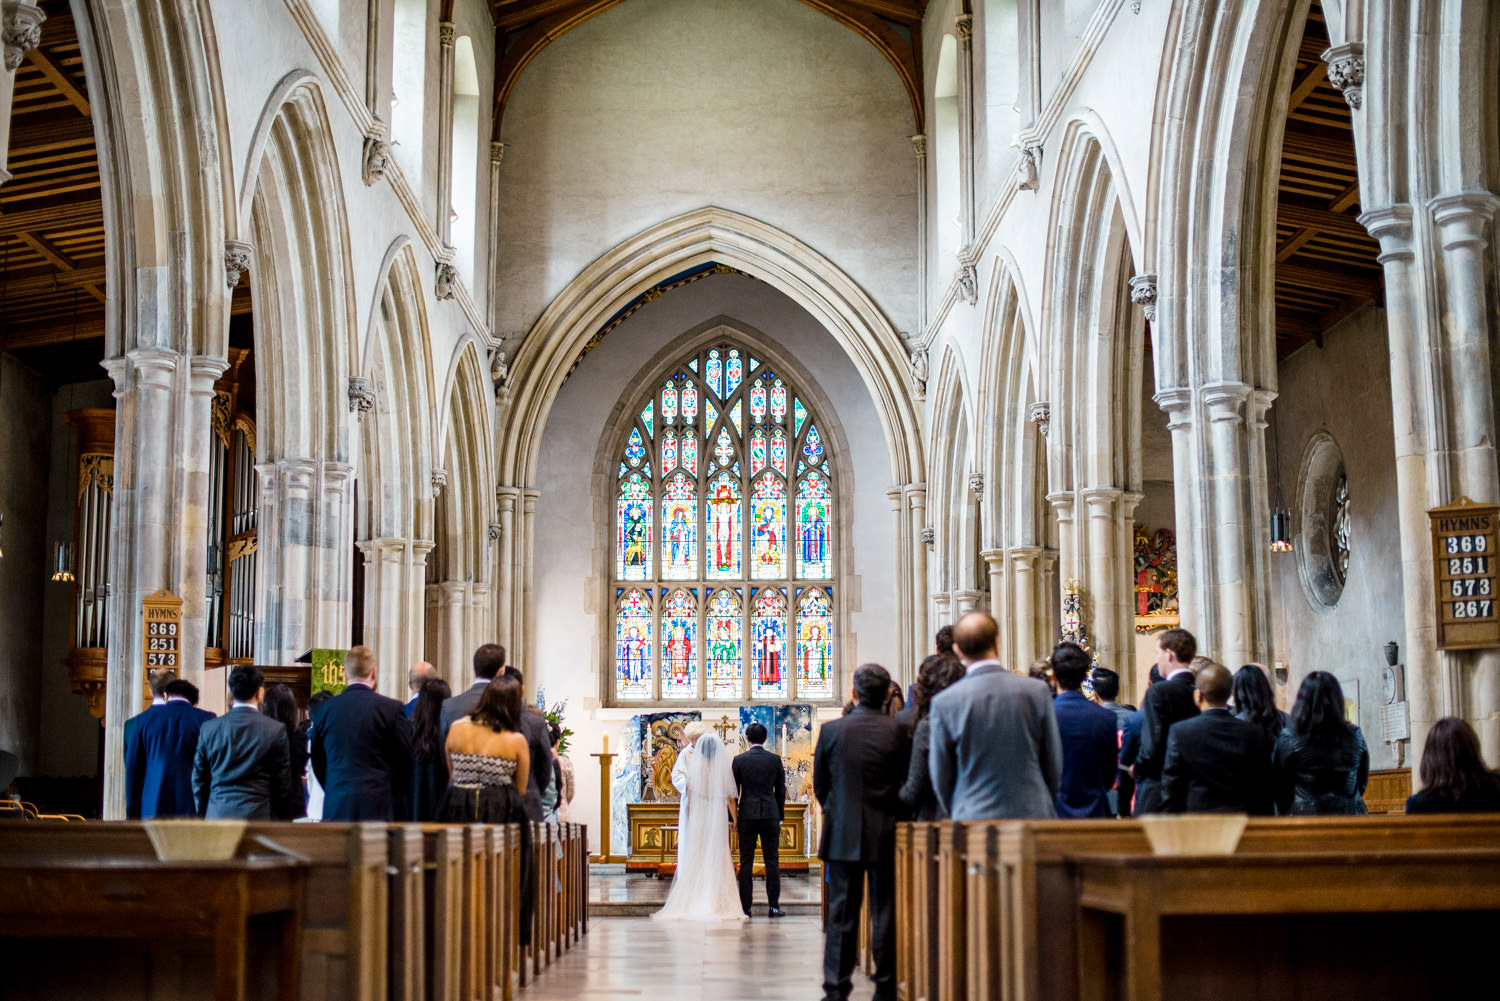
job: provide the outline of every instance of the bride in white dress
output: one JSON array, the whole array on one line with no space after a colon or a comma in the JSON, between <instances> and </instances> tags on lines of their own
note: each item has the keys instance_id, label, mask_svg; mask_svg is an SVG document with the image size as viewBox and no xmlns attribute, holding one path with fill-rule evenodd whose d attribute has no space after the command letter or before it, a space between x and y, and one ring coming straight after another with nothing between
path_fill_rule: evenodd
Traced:
<instances>
[{"instance_id":1,"label":"bride in white dress","mask_svg":"<svg viewBox=\"0 0 1500 1001\"><path fill-rule=\"evenodd\" d=\"M676 871L665 906L651 917L663 920L745 921L730 853L728 823L736 801L730 755L714 733L703 732L682 754L686 762L673 772L682 774Z\"/></svg>"}]
</instances>

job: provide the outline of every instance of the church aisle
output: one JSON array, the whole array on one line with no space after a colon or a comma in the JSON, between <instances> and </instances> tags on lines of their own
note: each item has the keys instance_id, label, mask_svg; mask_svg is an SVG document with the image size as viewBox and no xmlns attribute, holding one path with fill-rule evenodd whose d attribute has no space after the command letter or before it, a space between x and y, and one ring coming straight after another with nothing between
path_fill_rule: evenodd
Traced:
<instances>
[{"instance_id":1,"label":"church aisle","mask_svg":"<svg viewBox=\"0 0 1500 1001\"><path fill-rule=\"evenodd\" d=\"M594 918L580 944L542 974L525 993L526 1001L605 1001L631 998L711 998L715 1001L811 1001L821 995L822 936L819 918L793 917L774 920L758 917L744 925L713 928L687 923L660 924L645 918ZM852 1001L867 1001L873 994L869 980L857 971Z\"/></svg>"}]
</instances>

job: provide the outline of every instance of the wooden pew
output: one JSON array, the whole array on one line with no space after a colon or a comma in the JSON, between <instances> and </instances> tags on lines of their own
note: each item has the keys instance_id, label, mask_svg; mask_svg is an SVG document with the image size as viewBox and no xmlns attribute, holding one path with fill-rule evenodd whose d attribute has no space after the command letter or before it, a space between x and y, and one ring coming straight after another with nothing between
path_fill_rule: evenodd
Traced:
<instances>
[{"instance_id":1,"label":"wooden pew","mask_svg":"<svg viewBox=\"0 0 1500 1001\"><path fill-rule=\"evenodd\" d=\"M394 824L388 827L388 917L387 940L389 944L388 963L388 996L391 1001L425 1001L427 994L427 958L426 937L428 925L424 879L425 850L421 828L413 824Z\"/></svg>"},{"instance_id":2,"label":"wooden pew","mask_svg":"<svg viewBox=\"0 0 1500 1001\"><path fill-rule=\"evenodd\" d=\"M425 936L424 981L425 994L429 1001L460 1001L463 979L463 943L467 930L464 912L465 836L463 828L451 825L427 824L420 827L423 850L423 900L427 923Z\"/></svg>"},{"instance_id":3,"label":"wooden pew","mask_svg":"<svg viewBox=\"0 0 1500 1001\"><path fill-rule=\"evenodd\" d=\"M1010 821L966 824L964 840L968 908L965 933L967 954L975 958L967 974L968 1001L1032 1001L1079 998L1079 914L1074 857L1082 855L1149 856L1149 845L1137 821ZM1236 854L1292 854L1312 852L1376 853L1416 849L1459 850L1500 842L1500 817L1350 817L1252 818ZM914 936L921 937L921 924L939 928L938 916L924 922L916 911ZM917 884L908 891L918 901L929 890ZM925 881L940 887L941 875L928 874ZM921 971L922 957L913 964Z\"/></svg>"}]
</instances>

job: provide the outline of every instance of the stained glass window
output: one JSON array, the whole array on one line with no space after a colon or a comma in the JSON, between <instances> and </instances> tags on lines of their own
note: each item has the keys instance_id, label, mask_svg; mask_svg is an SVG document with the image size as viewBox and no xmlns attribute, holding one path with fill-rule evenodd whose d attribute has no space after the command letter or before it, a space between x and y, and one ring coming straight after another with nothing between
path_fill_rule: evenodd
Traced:
<instances>
[{"instance_id":1,"label":"stained glass window","mask_svg":"<svg viewBox=\"0 0 1500 1001\"><path fill-rule=\"evenodd\" d=\"M840 615L833 597L836 572L834 514L839 499L823 422L791 382L735 345L718 343L694 353L624 412L634 415L622 434L612 515L614 523L614 699L636 702L834 701L841 690L837 658Z\"/></svg>"}]
</instances>

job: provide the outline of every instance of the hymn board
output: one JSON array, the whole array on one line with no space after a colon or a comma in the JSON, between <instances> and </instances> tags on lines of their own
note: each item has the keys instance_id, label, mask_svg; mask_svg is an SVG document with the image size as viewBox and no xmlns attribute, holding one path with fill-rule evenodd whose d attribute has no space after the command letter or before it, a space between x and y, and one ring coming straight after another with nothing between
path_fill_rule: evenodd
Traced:
<instances>
[{"instance_id":1,"label":"hymn board","mask_svg":"<svg viewBox=\"0 0 1500 1001\"><path fill-rule=\"evenodd\" d=\"M1429 510L1434 552L1437 619L1437 648L1454 650L1500 647L1500 611L1497 607L1497 584L1500 580L1500 569L1495 561L1500 557L1500 534L1496 530L1500 506L1476 504L1463 496L1454 504Z\"/></svg>"},{"instance_id":2,"label":"hymn board","mask_svg":"<svg viewBox=\"0 0 1500 1001\"><path fill-rule=\"evenodd\" d=\"M151 698L149 683L151 675L155 672L166 670L180 677L182 599L165 590L160 590L142 600L143 630L143 676L146 681L145 703L149 705Z\"/></svg>"}]
</instances>

